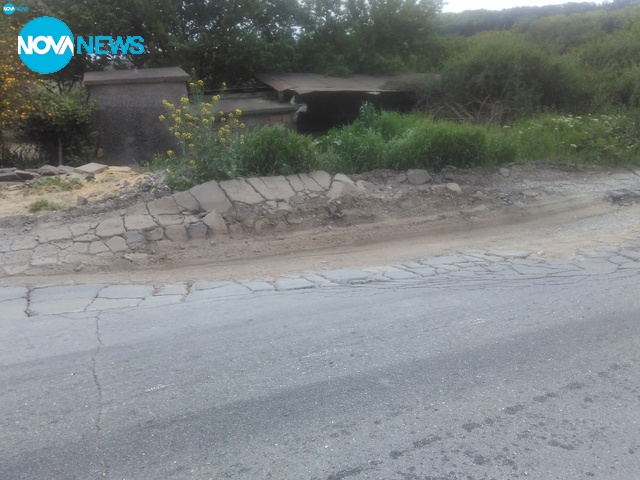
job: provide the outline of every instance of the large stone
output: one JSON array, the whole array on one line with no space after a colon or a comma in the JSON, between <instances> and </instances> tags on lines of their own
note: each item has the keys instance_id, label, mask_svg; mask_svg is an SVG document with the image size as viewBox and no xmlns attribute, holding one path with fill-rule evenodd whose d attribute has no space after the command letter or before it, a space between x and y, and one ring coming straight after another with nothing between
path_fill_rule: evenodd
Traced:
<instances>
[{"instance_id":1,"label":"large stone","mask_svg":"<svg viewBox=\"0 0 640 480\"><path fill-rule=\"evenodd\" d=\"M331 176L327 172L321 171L313 171L308 174L313 180L325 190L328 190L331 185Z\"/></svg>"},{"instance_id":2,"label":"large stone","mask_svg":"<svg viewBox=\"0 0 640 480\"><path fill-rule=\"evenodd\" d=\"M186 228L188 238L196 240L198 239L202 239L206 238L208 231L207 226L202 222L199 222L188 225Z\"/></svg>"},{"instance_id":3,"label":"large stone","mask_svg":"<svg viewBox=\"0 0 640 480\"><path fill-rule=\"evenodd\" d=\"M284 176L277 176L273 177L251 178L247 180L266 200L279 200L288 201L289 198L295 194L295 192L290 185Z\"/></svg>"},{"instance_id":4,"label":"large stone","mask_svg":"<svg viewBox=\"0 0 640 480\"><path fill-rule=\"evenodd\" d=\"M172 225L165 228L165 234L167 238L171 241L178 243L186 242L188 238L187 235L187 231L184 225Z\"/></svg>"},{"instance_id":5,"label":"large stone","mask_svg":"<svg viewBox=\"0 0 640 480\"><path fill-rule=\"evenodd\" d=\"M118 252L126 251L128 248L127 244L124 238L119 236L115 236L105 240L104 244L109 248L109 250L115 253Z\"/></svg>"},{"instance_id":6,"label":"large stone","mask_svg":"<svg viewBox=\"0 0 640 480\"><path fill-rule=\"evenodd\" d=\"M228 228L222 216L217 211L212 211L203 218L202 221L214 235L228 235Z\"/></svg>"},{"instance_id":7,"label":"large stone","mask_svg":"<svg viewBox=\"0 0 640 480\"><path fill-rule=\"evenodd\" d=\"M155 217L159 215L178 215L181 213L175 200L173 196L167 196L152 201L147 203L147 207L150 214Z\"/></svg>"},{"instance_id":8,"label":"large stone","mask_svg":"<svg viewBox=\"0 0 640 480\"><path fill-rule=\"evenodd\" d=\"M159 241L163 239L164 237L164 229L159 227L146 233L146 237L147 241Z\"/></svg>"},{"instance_id":9,"label":"large stone","mask_svg":"<svg viewBox=\"0 0 640 480\"><path fill-rule=\"evenodd\" d=\"M94 174L100 173L104 171L109 168L107 165L92 162L81 166L74 169L74 172L87 175L88 174Z\"/></svg>"},{"instance_id":10,"label":"large stone","mask_svg":"<svg viewBox=\"0 0 640 480\"><path fill-rule=\"evenodd\" d=\"M110 249L101 241L94 241L96 242L91 242L89 245L89 253L92 254L97 254L106 252L110 252Z\"/></svg>"},{"instance_id":11,"label":"large stone","mask_svg":"<svg viewBox=\"0 0 640 480\"><path fill-rule=\"evenodd\" d=\"M447 190L457 193L462 193L461 187L456 183L447 183L446 186Z\"/></svg>"},{"instance_id":12,"label":"large stone","mask_svg":"<svg viewBox=\"0 0 640 480\"><path fill-rule=\"evenodd\" d=\"M128 215L124 217L124 223L127 230L140 230L142 231L154 229L158 226L151 215Z\"/></svg>"},{"instance_id":13,"label":"large stone","mask_svg":"<svg viewBox=\"0 0 640 480\"><path fill-rule=\"evenodd\" d=\"M125 234L125 229L122 217L115 217L104 220L100 223L96 229L96 234L100 237L108 237Z\"/></svg>"},{"instance_id":14,"label":"large stone","mask_svg":"<svg viewBox=\"0 0 640 480\"><path fill-rule=\"evenodd\" d=\"M138 244L142 244L146 242L146 238L144 236L140 231L134 230L130 230L125 233L124 237L126 241L129 246Z\"/></svg>"},{"instance_id":15,"label":"large stone","mask_svg":"<svg viewBox=\"0 0 640 480\"><path fill-rule=\"evenodd\" d=\"M40 177L40 174L34 172L22 170L16 170L13 172L17 177L18 175L19 179L23 181L35 179Z\"/></svg>"},{"instance_id":16,"label":"large stone","mask_svg":"<svg viewBox=\"0 0 640 480\"><path fill-rule=\"evenodd\" d=\"M176 203L180 211L183 212L194 213L200 211L200 206L198 202L194 196L188 191L184 191L182 192L178 192L173 195L174 200Z\"/></svg>"},{"instance_id":17,"label":"large stone","mask_svg":"<svg viewBox=\"0 0 640 480\"><path fill-rule=\"evenodd\" d=\"M339 173L334 176L333 181L334 182L340 182L352 185L355 185L353 181L347 176L345 174Z\"/></svg>"},{"instance_id":18,"label":"large stone","mask_svg":"<svg viewBox=\"0 0 640 480\"><path fill-rule=\"evenodd\" d=\"M319 185L316 181L307 174L303 173L297 175L305 186L305 190L311 191L318 192L324 191L325 189Z\"/></svg>"},{"instance_id":19,"label":"large stone","mask_svg":"<svg viewBox=\"0 0 640 480\"><path fill-rule=\"evenodd\" d=\"M65 240L73 238L73 235L71 231L68 227L49 227L38 234L38 239L41 243L45 243L60 240Z\"/></svg>"},{"instance_id":20,"label":"large stone","mask_svg":"<svg viewBox=\"0 0 640 480\"><path fill-rule=\"evenodd\" d=\"M0 182L18 182L20 181L20 177L15 173L15 170L5 169L0 169Z\"/></svg>"},{"instance_id":21,"label":"large stone","mask_svg":"<svg viewBox=\"0 0 640 480\"><path fill-rule=\"evenodd\" d=\"M285 177L294 191L298 193L303 192L306 188L304 184L298 175L293 174Z\"/></svg>"},{"instance_id":22,"label":"large stone","mask_svg":"<svg viewBox=\"0 0 640 480\"><path fill-rule=\"evenodd\" d=\"M189 190L190 194L196 199L202 210L207 212L215 210L221 213L226 212L232 205L225 193L215 181L211 181L197 186L196 186Z\"/></svg>"},{"instance_id":23,"label":"large stone","mask_svg":"<svg viewBox=\"0 0 640 480\"><path fill-rule=\"evenodd\" d=\"M425 184L431 180L431 176L426 170L418 169L411 169L413 170L408 170L406 174L407 180L410 184L415 185L421 185Z\"/></svg>"},{"instance_id":24,"label":"large stone","mask_svg":"<svg viewBox=\"0 0 640 480\"><path fill-rule=\"evenodd\" d=\"M251 205L254 205L265 202L265 198L260 195L251 185L242 179L234 179L220 182L220 186L226 193L232 202L238 202Z\"/></svg>"}]
</instances>

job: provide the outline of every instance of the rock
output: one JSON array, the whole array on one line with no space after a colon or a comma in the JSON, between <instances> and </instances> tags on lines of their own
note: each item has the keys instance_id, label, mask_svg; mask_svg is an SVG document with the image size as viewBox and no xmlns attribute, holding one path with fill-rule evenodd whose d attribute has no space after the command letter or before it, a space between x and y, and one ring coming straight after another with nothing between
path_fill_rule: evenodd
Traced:
<instances>
[{"instance_id":1,"label":"rock","mask_svg":"<svg viewBox=\"0 0 640 480\"><path fill-rule=\"evenodd\" d=\"M32 180L40 177L40 174L34 172L23 170L16 170L13 172L20 180L24 181L28 180Z\"/></svg>"},{"instance_id":2,"label":"rock","mask_svg":"<svg viewBox=\"0 0 640 480\"><path fill-rule=\"evenodd\" d=\"M98 163L92 162L87 164L86 164L76 168L73 170L77 173L84 174L89 174L94 175L102 172L109 168L107 165L100 164Z\"/></svg>"},{"instance_id":3,"label":"rock","mask_svg":"<svg viewBox=\"0 0 640 480\"><path fill-rule=\"evenodd\" d=\"M44 165L36 170L37 174L38 173L42 176L55 176L59 174L60 173L57 167L50 165Z\"/></svg>"},{"instance_id":4,"label":"rock","mask_svg":"<svg viewBox=\"0 0 640 480\"><path fill-rule=\"evenodd\" d=\"M395 180L399 183L403 183L407 181L407 177L406 174L402 173L399 173L395 178Z\"/></svg>"},{"instance_id":5,"label":"rock","mask_svg":"<svg viewBox=\"0 0 640 480\"><path fill-rule=\"evenodd\" d=\"M500 175L504 176L505 177L509 177L511 172L510 171L508 168L500 168L499 171Z\"/></svg>"},{"instance_id":6,"label":"rock","mask_svg":"<svg viewBox=\"0 0 640 480\"><path fill-rule=\"evenodd\" d=\"M83 206L88 204L88 202L87 198L80 196L77 199L77 206Z\"/></svg>"},{"instance_id":7,"label":"rock","mask_svg":"<svg viewBox=\"0 0 640 480\"><path fill-rule=\"evenodd\" d=\"M202 222L196 222L198 223L191 224L186 227L187 234L189 238L194 239L202 239L206 238L208 230L207 226Z\"/></svg>"},{"instance_id":8,"label":"rock","mask_svg":"<svg viewBox=\"0 0 640 480\"><path fill-rule=\"evenodd\" d=\"M534 198L538 196L537 192L536 192L533 190L526 190L522 191L522 193L523 196L530 197Z\"/></svg>"},{"instance_id":9,"label":"rock","mask_svg":"<svg viewBox=\"0 0 640 480\"><path fill-rule=\"evenodd\" d=\"M0 169L0 182L16 182L21 180L19 176L15 174L15 169Z\"/></svg>"},{"instance_id":10,"label":"rock","mask_svg":"<svg viewBox=\"0 0 640 480\"><path fill-rule=\"evenodd\" d=\"M461 187L456 183L447 183L446 186L447 190L449 190L456 193L462 193Z\"/></svg>"},{"instance_id":11,"label":"rock","mask_svg":"<svg viewBox=\"0 0 640 480\"><path fill-rule=\"evenodd\" d=\"M304 202L304 197L300 195L296 194L297 195L293 195L290 199L290 203L295 204L303 204Z\"/></svg>"},{"instance_id":12,"label":"rock","mask_svg":"<svg viewBox=\"0 0 640 480\"><path fill-rule=\"evenodd\" d=\"M413 170L408 170L406 176L409 183L413 185L422 185L430 181L431 177L429 173L425 170L415 169L411 169Z\"/></svg>"}]
</instances>

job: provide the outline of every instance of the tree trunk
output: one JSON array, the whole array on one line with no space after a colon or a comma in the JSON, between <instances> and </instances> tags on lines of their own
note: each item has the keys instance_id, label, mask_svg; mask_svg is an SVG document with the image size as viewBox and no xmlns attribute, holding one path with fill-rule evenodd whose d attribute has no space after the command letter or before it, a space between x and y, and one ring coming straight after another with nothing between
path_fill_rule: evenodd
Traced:
<instances>
[{"instance_id":1,"label":"tree trunk","mask_svg":"<svg viewBox=\"0 0 640 480\"><path fill-rule=\"evenodd\" d=\"M63 161L63 147L62 140L61 136L58 136L58 166L62 166L64 164Z\"/></svg>"}]
</instances>

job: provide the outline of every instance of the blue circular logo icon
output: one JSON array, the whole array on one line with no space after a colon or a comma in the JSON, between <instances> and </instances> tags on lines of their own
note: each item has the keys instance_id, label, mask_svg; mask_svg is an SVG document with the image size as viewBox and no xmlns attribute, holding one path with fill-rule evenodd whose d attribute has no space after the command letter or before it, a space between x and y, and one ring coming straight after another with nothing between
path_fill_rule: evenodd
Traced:
<instances>
[{"instance_id":1,"label":"blue circular logo icon","mask_svg":"<svg viewBox=\"0 0 640 480\"><path fill-rule=\"evenodd\" d=\"M18 39L18 53L20 58L27 67L40 74L49 74L59 71L69 63L74 53L74 42L72 32L64 22L52 17L39 17L28 22L21 30Z\"/></svg>"},{"instance_id":2,"label":"blue circular logo icon","mask_svg":"<svg viewBox=\"0 0 640 480\"><path fill-rule=\"evenodd\" d=\"M15 8L13 4L9 3L8 3L3 6L3 10L5 14L10 15L11 15L15 12Z\"/></svg>"}]
</instances>

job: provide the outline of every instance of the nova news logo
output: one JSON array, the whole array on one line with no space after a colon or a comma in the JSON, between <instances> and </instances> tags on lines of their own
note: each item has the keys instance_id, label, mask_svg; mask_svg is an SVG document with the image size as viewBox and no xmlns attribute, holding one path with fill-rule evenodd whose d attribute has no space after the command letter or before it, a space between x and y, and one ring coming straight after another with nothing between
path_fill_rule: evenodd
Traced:
<instances>
[{"instance_id":1,"label":"nova news logo","mask_svg":"<svg viewBox=\"0 0 640 480\"><path fill-rule=\"evenodd\" d=\"M67 65L75 54L101 55L140 54L144 53L144 39L140 36L117 37L105 36L94 36L84 37L78 36L75 40L69 27L62 21L52 17L38 17L28 22L22 29L18 37L18 54L23 63L32 70L41 74L49 74L59 71Z\"/></svg>"},{"instance_id":2,"label":"nova news logo","mask_svg":"<svg viewBox=\"0 0 640 480\"><path fill-rule=\"evenodd\" d=\"M28 7L26 6L15 6L10 3L8 3L3 6L3 12L7 15L11 15L15 13L16 11L23 12L28 12Z\"/></svg>"}]
</instances>

